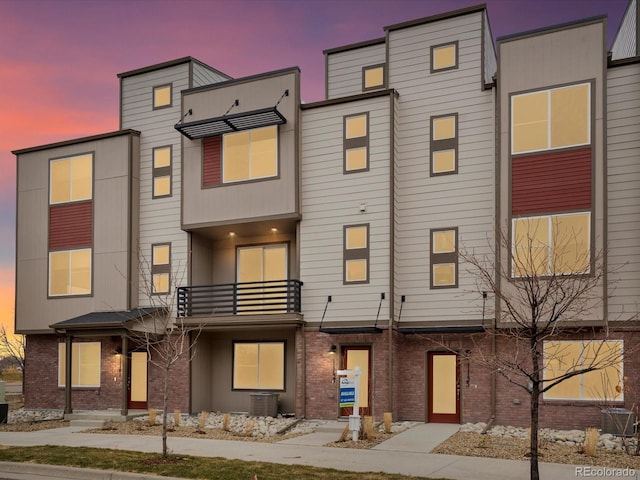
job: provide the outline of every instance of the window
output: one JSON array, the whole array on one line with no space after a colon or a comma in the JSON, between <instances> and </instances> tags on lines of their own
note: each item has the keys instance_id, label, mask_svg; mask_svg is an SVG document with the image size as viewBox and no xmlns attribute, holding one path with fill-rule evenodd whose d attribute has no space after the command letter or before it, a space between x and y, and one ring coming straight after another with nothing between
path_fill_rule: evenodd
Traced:
<instances>
[{"instance_id":1,"label":"window","mask_svg":"<svg viewBox=\"0 0 640 480\"><path fill-rule=\"evenodd\" d=\"M284 390L285 352L285 342L266 342L254 343L234 342L233 373L233 389L255 389Z\"/></svg>"},{"instance_id":2,"label":"window","mask_svg":"<svg viewBox=\"0 0 640 480\"><path fill-rule=\"evenodd\" d=\"M590 83L576 85L529 93L511 96L511 150L512 154L517 154L590 144Z\"/></svg>"},{"instance_id":3,"label":"window","mask_svg":"<svg viewBox=\"0 0 640 480\"><path fill-rule=\"evenodd\" d=\"M512 271L514 276L588 273L590 269L590 212L544 216L513 218L512 243L513 248Z\"/></svg>"},{"instance_id":4,"label":"window","mask_svg":"<svg viewBox=\"0 0 640 480\"><path fill-rule=\"evenodd\" d=\"M369 279L369 225L367 224L347 226L344 227L344 276L343 280L345 284L362 283L368 283Z\"/></svg>"},{"instance_id":5,"label":"window","mask_svg":"<svg viewBox=\"0 0 640 480\"><path fill-rule=\"evenodd\" d=\"M157 86L153 88L153 109L169 107L172 105L172 84L166 84L168 85Z\"/></svg>"},{"instance_id":6,"label":"window","mask_svg":"<svg viewBox=\"0 0 640 480\"><path fill-rule=\"evenodd\" d=\"M368 162L369 138L368 131L369 117L368 113L363 113L344 117L344 173L353 173L368 170Z\"/></svg>"},{"instance_id":7,"label":"window","mask_svg":"<svg viewBox=\"0 0 640 480\"><path fill-rule=\"evenodd\" d=\"M458 42L453 42L451 43L443 44L431 47L431 73L458 68Z\"/></svg>"},{"instance_id":8,"label":"window","mask_svg":"<svg viewBox=\"0 0 640 480\"><path fill-rule=\"evenodd\" d=\"M457 173L458 139L457 129L458 121L458 114L448 114L440 116L431 117L431 166L430 175L434 176L448 174Z\"/></svg>"},{"instance_id":9,"label":"window","mask_svg":"<svg viewBox=\"0 0 640 480\"><path fill-rule=\"evenodd\" d=\"M431 239L431 277L430 288L434 289L443 288L454 288L458 286L458 271L457 238L458 232L457 228L448 228L444 229L433 229L430 231Z\"/></svg>"},{"instance_id":10,"label":"window","mask_svg":"<svg viewBox=\"0 0 640 480\"><path fill-rule=\"evenodd\" d=\"M91 294L92 265L91 248L81 249L49 252L49 296L76 295L86 295Z\"/></svg>"},{"instance_id":11,"label":"window","mask_svg":"<svg viewBox=\"0 0 640 480\"><path fill-rule=\"evenodd\" d=\"M66 158L55 159L50 161L50 204L55 204L92 199L92 184L93 154L84 154Z\"/></svg>"},{"instance_id":12,"label":"window","mask_svg":"<svg viewBox=\"0 0 640 480\"><path fill-rule=\"evenodd\" d=\"M565 380L544 393L544 400L554 399L622 401L624 389L623 380L623 341L619 340L601 341L548 341L544 343L543 359L544 363L544 379L551 381L557 377L576 370L593 367L597 370L576 375Z\"/></svg>"},{"instance_id":13,"label":"window","mask_svg":"<svg viewBox=\"0 0 640 480\"><path fill-rule=\"evenodd\" d=\"M363 91L369 90L376 89L384 86L385 83L384 78L384 65L376 65L372 66L363 67Z\"/></svg>"},{"instance_id":14,"label":"window","mask_svg":"<svg viewBox=\"0 0 640 480\"><path fill-rule=\"evenodd\" d=\"M72 377L71 386L75 388L77 387L94 388L100 387L101 374L100 370L101 346L100 342L84 342L80 343L72 343ZM58 364L58 387L66 387L66 343L59 343Z\"/></svg>"},{"instance_id":15,"label":"window","mask_svg":"<svg viewBox=\"0 0 640 480\"><path fill-rule=\"evenodd\" d=\"M153 148L152 158L153 156L153 198L164 197L171 196L172 192L171 186L172 166L172 146Z\"/></svg>"},{"instance_id":16,"label":"window","mask_svg":"<svg viewBox=\"0 0 640 480\"><path fill-rule=\"evenodd\" d=\"M152 294L164 294L169 293L170 287L170 263L171 249L170 244L156 244L152 246Z\"/></svg>"},{"instance_id":17,"label":"window","mask_svg":"<svg viewBox=\"0 0 640 480\"><path fill-rule=\"evenodd\" d=\"M277 126L271 126L223 135L223 182L228 183L276 176L278 174L277 167Z\"/></svg>"}]
</instances>

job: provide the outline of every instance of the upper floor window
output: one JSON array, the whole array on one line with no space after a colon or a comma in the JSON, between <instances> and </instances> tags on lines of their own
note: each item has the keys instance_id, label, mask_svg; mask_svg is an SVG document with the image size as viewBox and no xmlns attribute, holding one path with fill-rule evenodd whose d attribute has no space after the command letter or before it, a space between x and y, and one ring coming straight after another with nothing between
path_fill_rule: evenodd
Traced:
<instances>
[{"instance_id":1,"label":"upper floor window","mask_svg":"<svg viewBox=\"0 0 640 480\"><path fill-rule=\"evenodd\" d=\"M369 224L364 224L360 225L344 226L344 283L368 283L369 279Z\"/></svg>"},{"instance_id":2,"label":"upper floor window","mask_svg":"<svg viewBox=\"0 0 640 480\"><path fill-rule=\"evenodd\" d=\"M517 154L569 147L590 144L590 83L575 85L511 96L511 154Z\"/></svg>"},{"instance_id":3,"label":"upper floor window","mask_svg":"<svg viewBox=\"0 0 640 480\"><path fill-rule=\"evenodd\" d=\"M223 182L227 183L278 176L277 146L278 147L277 139L278 129L276 125L223 135Z\"/></svg>"},{"instance_id":4,"label":"upper floor window","mask_svg":"<svg viewBox=\"0 0 640 480\"><path fill-rule=\"evenodd\" d=\"M172 163L172 146L153 148L153 198L171 196L172 192L171 187Z\"/></svg>"},{"instance_id":5,"label":"upper floor window","mask_svg":"<svg viewBox=\"0 0 640 480\"><path fill-rule=\"evenodd\" d=\"M384 87L384 65L376 65L372 66L363 67L363 91Z\"/></svg>"},{"instance_id":6,"label":"upper floor window","mask_svg":"<svg viewBox=\"0 0 640 480\"><path fill-rule=\"evenodd\" d=\"M79 249L49 252L49 284L48 291L50 296L83 295L91 294L92 274L92 267L91 248Z\"/></svg>"},{"instance_id":7,"label":"upper floor window","mask_svg":"<svg viewBox=\"0 0 640 480\"><path fill-rule=\"evenodd\" d=\"M457 173L458 136L457 131L458 118L457 114L450 114L442 116L431 117L431 168L430 172L431 176L447 174Z\"/></svg>"},{"instance_id":8,"label":"upper floor window","mask_svg":"<svg viewBox=\"0 0 640 480\"><path fill-rule=\"evenodd\" d=\"M368 152L369 148L369 117L368 113L363 113L344 117L344 173L350 173L369 170L369 156Z\"/></svg>"},{"instance_id":9,"label":"upper floor window","mask_svg":"<svg viewBox=\"0 0 640 480\"><path fill-rule=\"evenodd\" d=\"M458 68L458 41L434 46L431 47L431 73Z\"/></svg>"},{"instance_id":10,"label":"upper floor window","mask_svg":"<svg viewBox=\"0 0 640 480\"><path fill-rule=\"evenodd\" d=\"M93 154L84 154L76 156L51 160L50 163L50 204L54 204L92 199L92 195L93 177L92 173L93 167Z\"/></svg>"},{"instance_id":11,"label":"upper floor window","mask_svg":"<svg viewBox=\"0 0 640 480\"><path fill-rule=\"evenodd\" d=\"M590 212L529 217L514 218L512 229L512 274L517 277L521 276L586 273L590 272L590 247L591 243L590 224Z\"/></svg>"},{"instance_id":12,"label":"upper floor window","mask_svg":"<svg viewBox=\"0 0 640 480\"><path fill-rule=\"evenodd\" d=\"M172 85L170 84L165 85L157 86L153 88L153 109L168 107L172 106Z\"/></svg>"},{"instance_id":13,"label":"upper floor window","mask_svg":"<svg viewBox=\"0 0 640 480\"><path fill-rule=\"evenodd\" d=\"M152 281L152 294L165 294L170 292L171 247L170 244L156 244L152 246L152 265L151 269Z\"/></svg>"},{"instance_id":14,"label":"upper floor window","mask_svg":"<svg viewBox=\"0 0 640 480\"><path fill-rule=\"evenodd\" d=\"M458 286L458 281L457 228L449 228L445 229L431 229L431 279L430 288L454 288Z\"/></svg>"}]
</instances>

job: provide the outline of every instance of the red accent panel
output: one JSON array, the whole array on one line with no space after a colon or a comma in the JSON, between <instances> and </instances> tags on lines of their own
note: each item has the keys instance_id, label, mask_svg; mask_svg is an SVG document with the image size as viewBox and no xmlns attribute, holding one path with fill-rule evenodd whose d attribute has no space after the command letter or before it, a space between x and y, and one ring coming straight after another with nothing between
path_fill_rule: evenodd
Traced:
<instances>
[{"instance_id":1,"label":"red accent panel","mask_svg":"<svg viewBox=\"0 0 640 480\"><path fill-rule=\"evenodd\" d=\"M222 148L220 136L204 138L203 141L203 186L213 186L221 184L221 152Z\"/></svg>"},{"instance_id":2,"label":"red accent panel","mask_svg":"<svg viewBox=\"0 0 640 480\"><path fill-rule=\"evenodd\" d=\"M548 213L571 210L591 210L592 180L592 170L591 147L581 149L520 157L512 159L511 187L512 215L519 215L539 213Z\"/></svg>"},{"instance_id":3,"label":"red accent panel","mask_svg":"<svg viewBox=\"0 0 640 480\"><path fill-rule=\"evenodd\" d=\"M93 201L75 203L59 205L53 205L49 207L49 250L56 250L88 247L92 247L93 233Z\"/></svg>"}]
</instances>

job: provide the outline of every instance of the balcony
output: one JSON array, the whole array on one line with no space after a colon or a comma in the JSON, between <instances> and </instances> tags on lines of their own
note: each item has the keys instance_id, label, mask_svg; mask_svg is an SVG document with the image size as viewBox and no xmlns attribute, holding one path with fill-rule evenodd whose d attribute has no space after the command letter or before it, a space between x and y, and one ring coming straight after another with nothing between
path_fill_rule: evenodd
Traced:
<instances>
[{"instance_id":1,"label":"balcony","mask_svg":"<svg viewBox=\"0 0 640 480\"><path fill-rule=\"evenodd\" d=\"M301 288L303 284L300 280L280 280L274 281L235 283L201 286L179 287L177 293L177 317L192 317L236 315L251 315L301 313Z\"/></svg>"}]
</instances>

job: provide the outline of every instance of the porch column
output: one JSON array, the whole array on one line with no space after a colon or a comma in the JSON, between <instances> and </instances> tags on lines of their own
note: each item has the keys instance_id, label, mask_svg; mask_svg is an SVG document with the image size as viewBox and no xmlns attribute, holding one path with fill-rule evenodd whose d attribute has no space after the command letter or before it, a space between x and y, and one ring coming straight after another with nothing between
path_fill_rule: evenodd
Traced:
<instances>
[{"instance_id":1,"label":"porch column","mask_svg":"<svg viewBox=\"0 0 640 480\"><path fill-rule=\"evenodd\" d=\"M65 340L65 402L64 413L65 415L73 413L72 404L72 336L67 333Z\"/></svg>"},{"instance_id":2,"label":"porch column","mask_svg":"<svg viewBox=\"0 0 640 480\"><path fill-rule=\"evenodd\" d=\"M128 414L128 397L129 375L129 368L128 345L128 338L126 334L123 334L121 340L121 347L122 351L121 362L121 377L122 381L121 394L121 415L126 417Z\"/></svg>"}]
</instances>

